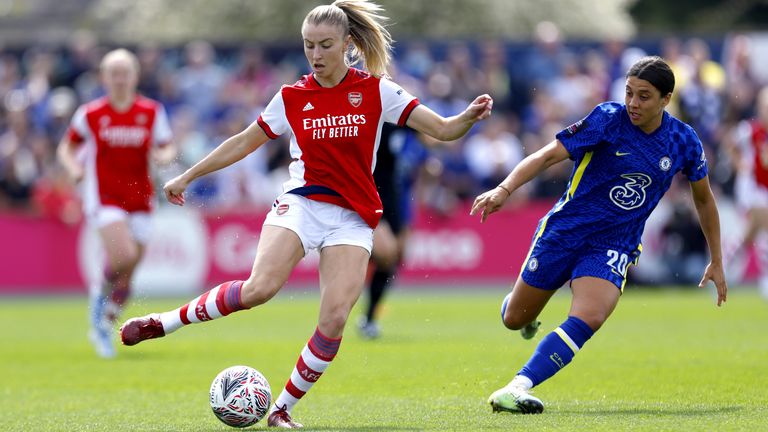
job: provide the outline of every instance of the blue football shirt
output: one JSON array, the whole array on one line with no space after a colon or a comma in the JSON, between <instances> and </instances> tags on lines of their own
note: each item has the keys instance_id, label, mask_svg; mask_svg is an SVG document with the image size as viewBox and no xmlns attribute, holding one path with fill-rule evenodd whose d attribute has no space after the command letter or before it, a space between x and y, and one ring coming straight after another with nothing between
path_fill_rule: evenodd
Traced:
<instances>
[{"instance_id":1,"label":"blue football shirt","mask_svg":"<svg viewBox=\"0 0 768 432\"><path fill-rule=\"evenodd\" d=\"M661 126L649 135L631 123L624 104L609 102L598 105L587 117L558 133L556 137L565 147L575 162L567 190L554 207L540 223L538 237L544 234L559 241L563 247L577 249L587 244L609 246L621 250L641 250L640 243L646 220L670 186L676 173L681 172L692 182L702 179L708 174L707 162L701 142L692 128L664 111Z\"/></svg>"}]
</instances>

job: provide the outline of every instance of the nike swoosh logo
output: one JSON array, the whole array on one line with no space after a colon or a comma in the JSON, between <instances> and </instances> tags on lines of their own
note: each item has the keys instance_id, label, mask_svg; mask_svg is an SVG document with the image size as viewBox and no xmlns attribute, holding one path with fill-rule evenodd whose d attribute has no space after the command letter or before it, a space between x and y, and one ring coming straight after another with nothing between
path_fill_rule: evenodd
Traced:
<instances>
[{"instance_id":1,"label":"nike swoosh logo","mask_svg":"<svg viewBox=\"0 0 768 432\"><path fill-rule=\"evenodd\" d=\"M616 151L615 155L620 157L623 156L629 155L632 153L626 152L624 152Z\"/></svg>"}]
</instances>

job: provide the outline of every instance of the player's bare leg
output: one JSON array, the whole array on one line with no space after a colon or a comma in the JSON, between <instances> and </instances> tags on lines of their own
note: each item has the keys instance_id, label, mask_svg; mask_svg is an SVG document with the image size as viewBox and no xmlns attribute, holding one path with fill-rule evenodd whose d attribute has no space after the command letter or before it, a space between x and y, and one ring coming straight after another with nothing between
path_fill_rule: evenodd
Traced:
<instances>
[{"instance_id":1,"label":"player's bare leg","mask_svg":"<svg viewBox=\"0 0 768 432\"><path fill-rule=\"evenodd\" d=\"M362 291L369 255L367 250L358 246L338 245L323 248L320 254L320 281L321 299L318 325L315 333L302 351L292 374L281 393L275 401L268 420L269 427L302 427L291 419L290 412L294 406L322 375L338 351L346 322L353 307Z\"/></svg>"},{"instance_id":2,"label":"player's bare leg","mask_svg":"<svg viewBox=\"0 0 768 432\"><path fill-rule=\"evenodd\" d=\"M340 245L323 248L320 261L320 281L321 297L318 328L327 336L335 338L342 337L345 325L350 312L361 294L366 271L366 263L369 258L368 251L359 246Z\"/></svg>"},{"instance_id":3,"label":"player's bare leg","mask_svg":"<svg viewBox=\"0 0 768 432\"><path fill-rule=\"evenodd\" d=\"M266 224L262 230L256 256L250 277L245 281L231 281L225 282L175 310L158 314L152 314L126 321L120 329L121 339L125 345L134 345L145 340L164 336L186 325L218 318L240 310L247 309L267 302L283 287L293 269L304 255L304 250L298 236L292 231L286 228Z\"/></svg>"},{"instance_id":4,"label":"player's bare leg","mask_svg":"<svg viewBox=\"0 0 768 432\"><path fill-rule=\"evenodd\" d=\"M749 210L747 214L748 218L748 224L744 239L741 243L737 254L735 260L742 259L746 259L746 252L749 246L753 246L757 257L759 271L758 286L759 293L768 300L768 245L766 245L766 239L759 237L761 233L768 231L768 208L762 207L756 207ZM733 265L726 260L726 265L731 264L729 267Z\"/></svg>"},{"instance_id":5,"label":"player's bare leg","mask_svg":"<svg viewBox=\"0 0 768 432\"><path fill-rule=\"evenodd\" d=\"M131 293L131 282L134 274L144 254L145 247L135 239L126 221L118 221L100 229L100 234L107 258L106 269L104 273L105 282L104 294L106 298L106 317L113 324L117 321Z\"/></svg>"},{"instance_id":6,"label":"player's bare leg","mask_svg":"<svg viewBox=\"0 0 768 432\"><path fill-rule=\"evenodd\" d=\"M541 323L537 318L552 296L557 291L553 290L546 290L534 287L526 283L522 278L518 277L512 291L505 299L502 305L502 319L504 324L508 329L515 330L520 330L523 338L530 339L536 334Z\"/></svg>"},{"instance_id":7,"label":"player's bare leg","mask_svg":"<svg viewBox=\"0 0 768 432\"><path fill-rule=\"evenodd\" d=\"M506 296L502 304L501 314L504 325L511 330L521 330L521 335L526 339L531 339L536 333L541 323L537 318L556 290L546 290L534 287L526 283L522 278L518 277L511 293ZM531 386L524 382L520 383L519 375L507 385L491 394L488 401L492 408L493 412L504 411L527 414L532 413L541 413L544 408L542 401L530 394Z\"/></svg>"},{"instance_id":8,"label":"player's bare leg","mask_svg":"<svg viewBox=\"0 0 768 432\"><path fill-rule=\"evenodd\" d=\"M297 234L289 229L282 227L270 225L264 225L261 232L257 252L250 276L244 283L241 296L242 303L248 308L254 307L267 302L284 286L294 268L304 256L305 251Z\"/></svg>"},{"instance_id":9,"label":"player's bare leg","mask_svg":"<svg viewBox=\"0 0 768 432\"><path fill-rule=\"evenodd\" d=\"M494 411L506 411L520 413L541 413L545 405L540 400L530 394L531 388L549 378L571 362L574 356L584 344L605 321L615 308L621 292L611 281L593 277L582 277L572 281L571 285L573 297L568 319L540 342L535 352L523 368L508 385L496 391L490 396L489 401Z\"/></svg>"},{"instance_id":10,"label":"player's bare leg","mask_svg":"<svg viewBox=\"0 0 768 432\"><path fill-rule=\"evenodd\" d=\"M597 331L608 318L615 309L618 303L621 293L620 289L613 283L604 279L593 277L583 277L573 280L571 285L573 293L572 304L569 312L569 316L574 316L585 322L593 331Z\"/></svg>"},{"instance_id":11,"label":"player's bare leg","mask_svg":"<svg viewBox=\"0 0 768 432\"><path fill-rule=\"evenodd\" d=\"M116 355L112 339L114 322L130 292L130 285L133 274L144 252L144 247L135 240L126 220L118 220L98 229L107 260L105 264L104 283L91 288L89 303L90 324L89 337L97 352L101 357L110 358Z\"/></svg>"},{"instance_id":12,"label":"player's bare leg","mask_svg":"<svg viewBox=\"0 0 768 432\"><path fill-rule=\"evenodd\" d=\"M372 257L375 266L375 270L368 284L368 303L365 315L361 316L357 324L360 335L366 339L377 339L380 335L380 327L376 317L377 310L381 300L388 286L391 282L399 261L400 251L398 239L387 222L383 219L374 231Z\"/></svg>"}]
</instances>

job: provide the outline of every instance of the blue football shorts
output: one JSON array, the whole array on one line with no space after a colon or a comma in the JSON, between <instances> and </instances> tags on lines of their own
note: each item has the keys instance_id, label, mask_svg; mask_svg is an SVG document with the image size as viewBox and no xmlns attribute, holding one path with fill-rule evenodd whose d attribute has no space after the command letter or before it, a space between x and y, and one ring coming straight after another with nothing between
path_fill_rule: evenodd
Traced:
<instances>
[{"instance_id":1,"label":"blue football shorts","mask_svg":"<svg viewBox=\"0 0 768 432\"><path fill-rule=\"evenodd\" d=\"M557 290L571 280L581 277L590 276L609 281L623 291L629 266L636 265L640 254L639 247L632 250L626 248L618 248L614 246L592 245L585 241L581 244L571 247L573 240L566 241L562 239L548 238L542 236L536 242L523 265L521 276L525 282L532 286L547 290Z\"/></svg>"}]
</instances>

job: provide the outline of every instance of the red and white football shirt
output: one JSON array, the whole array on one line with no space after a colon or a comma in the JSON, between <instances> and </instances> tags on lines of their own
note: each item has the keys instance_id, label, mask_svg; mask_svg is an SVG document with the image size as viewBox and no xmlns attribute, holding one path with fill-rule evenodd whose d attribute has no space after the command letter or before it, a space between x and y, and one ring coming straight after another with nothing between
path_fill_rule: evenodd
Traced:
<instances>
[{"instance_id":1,"label":"red and white football shirt","mask_svg":"<svg viewBox=\"0 0 768 432\"><path fill-rule=\"evenodd\" d=\"M748 143L746 155L752 164L752 172L756 183L764 188L768 188L768 132L763 124L757 121L750 121L750 126Z\"/></svg>"},{"instance_id":2,"label":"red and white football shirt","mask_svg":"<svg viewBox=\"0 0 768 432\"><path fill-rule=\"evenodd\" d=\"M111 106L107 97L100 98L78 108L73 117L67 133L71 142L84 145L85 167L85 176L83 182L83 200L86 213L91 213L101 206L107 205L121 208L129 212L151 210L152 204L153 188L149 171L149 157L151 146L167 144L171 139L171 131L165 110L159 102L138 95L131 107L126 111L118 112Z\"/></svg>"},{"instance_id":3,"label":"red and white football shirt","mask_svg":"<svg viewBox=\"0 0 768 432\"><path fill-rule=\"evenodd\" d=\"M403 126L419 100L386 78L377 78L361 70L350 68L346 77L336 87L326 88L319 85L312 75L306 75L294 84L284 86L274 97L257 120L267 135L273 139L290 131L290 152L293 160L289 168L291 179L283 185L284 191L302 194L311 199L333 203L354 210L374 229L384 212L372 175L376 162L375 157L379 143L382 126L385 121Z\"/></svg>"}]
</instances>

